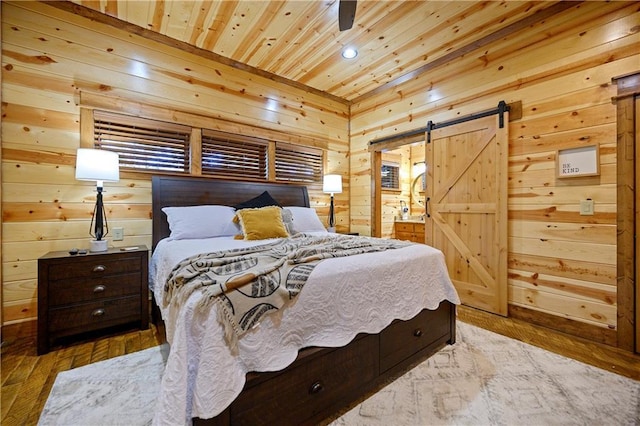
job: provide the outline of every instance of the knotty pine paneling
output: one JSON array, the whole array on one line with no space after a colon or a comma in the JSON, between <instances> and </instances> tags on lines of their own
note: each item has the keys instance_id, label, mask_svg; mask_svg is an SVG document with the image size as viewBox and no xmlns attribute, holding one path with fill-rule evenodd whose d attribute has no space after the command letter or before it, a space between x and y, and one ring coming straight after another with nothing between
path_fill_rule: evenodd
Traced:
<instances>
[{"instance_id":1,"label":"knotty pine paneling","mask_svg":"<svg viewBox=\"0 0 640 426\"><path fill-rule=\"evenodd\" d=\"M419 122L422 126L429 120L442 121L455 116L464 116L475 112L486 103L481 97L498 91L522 93L513 100L526 100L529 93L536 99L542 99L558 90L562 92L573 92L590 87L599 87L592 84L594 78L605 78L599 70L618 76L611 68L633 68L638 66L634 56L637 52L639 35L624 18L637 16L637 6L629 3L610 5L593 3L586 5L582 4L571 10L547 19L519 36L512 35L483 49L421 75L402 85L354 103L352 122L362 131L374 134L371 139L386 135L392 125L408 129L419 127L412 123ZM601 33L600 39L591 44L584 42L593 29L607 27ZM451 112L451 104L441 101L454 92L459 102ZM537 82L546 86L544 92L539 92ZM578 12L589 10L589 15L585 17ZM585 50L575 49L580 45L590 47ZM555 83L551 86L545 85L550 79ZM529 55L534 49L538 55ZM407 118L407 110L412 115ZM580 27L581 33L575 31Z\"/></svg>"},{"instance_id":2,"label":"knotty pine paneling","mask_svg":"<svg viewBox=\"0 0 640 426\"><path fill-rule=\"evenodd\" d=\"M351 229L369 235L372 228L370 155L367 149L369 141L425 126L429 119L436 123L494 108L500 100L522 103L522 118L509 123L509 229L508 233L509 277L503 277L509 284L509 304L531 311L566 319L604 332L588 334L595 336L616 328L616 107L610 100L617 92L612 77L638 72L640 68L640 15L637 4L622 3L585 2L522 31L482 47L446 64L429 70L404 83L356 100L351 109ZM590 144L600 145L601 176L564 179L555 178L556 150ZM594 216L580 216L579 201L587 198L595 200ZM567 332L584 329L559 320L556 327Z\"/></svg>"},{"instance_id":3,"label":"knotty pine paneling","mask_svg":"<svg viewBox=\"0 0 640 426\"><path fill-rule=\"evenodd\" d=\"M37 313L37 259L48 251L88 247L90 221L95 201L95 185L75 180L75 151L80 145L80 103L84 93L94 99L106 99L103 104L118 109L118 99L142 106L138 112L144 115L146 105L197 116L215 128L222 122L226 130L251 126L260 134L260 129L285 135L293 142L327 147L325 172L343 174L343 193L335 196L337 229L346 232L350 226L348 104L261 77L85 19L40 2L2 2L2 245L2 320L4 324L34 319ZM124 241L109 242L116 246L151 244L151 193L150 176L122 172L118 183L106 183L104 198L110 228L124 227ZM325 223L329 207L329 195L322 193L321 185L310 185L310 202Z\"/></svg>"},{"instance_id":4,"label":"knotty pine paneling","mask_svg":"<svg viewBox=\"0 0 640 426\"><path fill-rule=\"evenodd\" d=\"M28 56L42 43L46 43L48 68L57 74L74 77L77 89L93 91L96 86L93 75L100 75L100 88L105 92L120 91L116 93L138 92L139 98L154 99L160 94L171 98L177 109L237 121L239 117L249 116L252 122L262 122L267 128L269 123L283 129L289 129L295 133L317 133L344 141L344 121L348 119L346 106L320 96L276 85L269 79L257 77L194 55L183 54L179 50L121 32L104 25L87 25L88 20L51 8L17 3L16 7L30 8L39 14L16 13L4 18L7 23L18 29L6 43L6 56L21 57ZM38 64L22 63L20 65L34 71ZM70 23L61 29L58 17ZM70 45L67 40L83 40Z\"/></svg>"},{"instance_id":5,"label":"knotty pine paneling","mask_svg":"<svg viewBox=\"0 0 640 426\"><path fill-rule=\"evenodd\" d=\"M134 15L121 4L88 0L75 0L78 4L136 24L153 34L149 37L165 34L224 56L297 81L346 99L351 99L406 74L426 63L437 60L467 44L469 38L492 37L494 31L514 23L520 27L519 20L531 21L531 15L569 7L555 1L535 2L374 2L358 3L357 26L354 31L339 32L336 26L337 2L292 1L264 2L249 1L231 2L195 2L179 3L151 2L134 5ZM361 50L370 54L358 56L356 67L343 66L340 60L335 60L335 47L347 45L355 40ZM82 8L75 8L66 2L59 6L99 20L103 17ZM393 61L385 57L385 52L393 52ZM255 28L259 28L261 36L256 36Z\"/></svg>"},{"instance_id":6,"label":"knotty pine paneling","mask_svg":"<svg viewBox=\"0 0 640 426\"><path fill-rule=\"evenodd\" d=\"M3 58L2 195L6 216L2 232L3 286L10 283L11 301L5 301L4 322L33 317L35 295L29 270L39 253L86 242L87 213L92 206L93 190L73 178L74 151L79 145L78 92L87 92L132 100L294 134L306 139L328 141L327 171L344 175L344 193L336 195L337 228L367 235L371 229L371 173L368 140L424 126L428 120L441 121L494 107L499 100L523 102L523 118L510 124L509 206L510 272L526 275L545 274L560 283L565 279L608 284L615 275L613 229L616 215L615 110L609 99L616 93L610 78L638 70L640 43L638 6L631 3L587 2L425 73L404 83L356 100L350 109L337 101L287 86L97 24L38 2L2 3ZM112 198L108 217L125 227L126 244L149 243L149 208L148 179L126 179L127 185L113 186L130 201ZM512 304L603 328L611 326L609 307L594 305L591 313L582 315L578 305L587 292L583 285L561 296L543 287L540 297L509 297ZM556 149L595 143L600 146L601 176L558 181L554 173ZM318 188L311 189L311 203L326 217L329 198ZM595 216L578 216L578 201L584 197L595 199ZM42 185L30 199L20 199L19 190ZM5 203L5 182L13 200ZM596 249L604 254L599 257L592 254Z\"/></svg>"}]
</instances>

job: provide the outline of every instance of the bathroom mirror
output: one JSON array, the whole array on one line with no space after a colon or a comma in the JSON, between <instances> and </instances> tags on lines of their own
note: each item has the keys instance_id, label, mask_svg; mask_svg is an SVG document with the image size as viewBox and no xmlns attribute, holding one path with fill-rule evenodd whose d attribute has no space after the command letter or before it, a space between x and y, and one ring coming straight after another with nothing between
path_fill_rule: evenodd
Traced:
<instances>
[{"instance_id":1,"label":"bathroom mirror","mask_svg":"<svg viewBox=\"0 0 640 426\"><path fill-rule=\"evenodd\" d=\"M424 192L426 188L426 172L423 172L416 176L416 177L413 181L411 187L411 192L412 196L420 205L424 205L424 196L420 196L420 191Z\"/></svg>"}]
</instances>

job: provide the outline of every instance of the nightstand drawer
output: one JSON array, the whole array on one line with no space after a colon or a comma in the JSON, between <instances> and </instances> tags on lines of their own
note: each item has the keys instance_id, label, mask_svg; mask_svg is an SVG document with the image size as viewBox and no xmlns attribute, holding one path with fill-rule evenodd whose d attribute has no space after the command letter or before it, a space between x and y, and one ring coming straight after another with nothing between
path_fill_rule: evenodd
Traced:
<instances>
[{"instance_id":1,"label":"nightstand drawer","mask_svg":"<svg viewBox=\"0 0 640 426\"><path fill-rule=\"evenodd\" d=\"M49 269L49 280L56 280L79 277L90 277L139 271L140 267L140 257L130 257L110 259L98 256L89 256L87 257L78 257L73 261L69 261L62 263L52 264Z\"/></svg>"},{"instance_id":2,"label":"nightstand drawer","mask_svg":"<svg viewBox=\"0 0 640 426\"><path fill-rule=\"evenodd\" d=\"M94 278L74 278L51 281L49 287L49 303L51 307L75 303L97 301L101 299L140 294L140 287L141 276L140 272Z\"/></svg>"},{"instance_id":3,"label":"nightstand drawer","mask_svg":"<svg viewBox=\"0 0 640 426\"><path fill-rule=\"evenodd\" d=\"M66 308L58 308L49 310L48 326L49 332L59 337L89 331L96 330L112 326L140 320L140 314L141 304L140 295L135 296L92 303L88 303Z\"/></svg>"}]
</instances>

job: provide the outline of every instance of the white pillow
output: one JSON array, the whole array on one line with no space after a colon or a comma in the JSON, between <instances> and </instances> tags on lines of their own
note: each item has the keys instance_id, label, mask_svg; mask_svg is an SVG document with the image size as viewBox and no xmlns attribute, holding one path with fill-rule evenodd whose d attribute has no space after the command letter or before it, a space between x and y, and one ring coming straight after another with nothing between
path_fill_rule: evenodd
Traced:
<instances>
[{"instance_id":1,"label":"white pillow","mask_svg":"<svg viewBox=\"0 0 640 426\"><path fill-rule=\"evenodd\" d=\"M316 210L312 208L289 206L284 208L292 213L293 218L292 222L293 228L296 232L304 232L327 231L317 215Z\"/></svg>"},{"instance_id":2,"label":"white pillow","mask_svg":"<svg viewBox=\"0 0 640 426\"><path fill-rule=\"evenodd\" d=\"M284 225L287 231L290 236L295 234L297 233L293 225L293 213L289 210L283 208L281 212Z\"/></svg>"},{"instance_id":3,"label":"white pillow","mask_svg":"<svg viewBox=\"0 0 640 426\"><path fill-rule=\"evenodd\" d=\"M165 207L161 210L166 214L169 225L171 231L170 238L175 240L186 239L196 239L217 237L224 236L234 236L240 232L240 227L233 223L233 218L236 212L234 208L229 206L213 205L203 205L199 206L177 207Z\"/></svg>"}]
</instances>

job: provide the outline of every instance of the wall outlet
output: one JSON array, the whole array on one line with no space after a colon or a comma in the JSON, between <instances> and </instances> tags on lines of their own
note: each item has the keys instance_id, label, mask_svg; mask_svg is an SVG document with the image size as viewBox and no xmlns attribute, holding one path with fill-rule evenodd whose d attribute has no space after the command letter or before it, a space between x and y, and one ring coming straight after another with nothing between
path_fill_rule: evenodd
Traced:
<instances>
[{"instance_id":1,"label":"wall outlet","mask_svg":"<svg viewBox=\"0 0 640 426\"><path fill-rule=\"evenodd\" d=\"M587 199L585 200L581 200L580 203L580 215L594 215L594 201L591 199Z\"/></svg>"},{"instance_id":2,"label":"wall outlet","mask_svg":"<svg viewBox=\"0 0 640 426\"><path fill-rule=\"evenodd\" d=\"M122 227L115 227L117 228L113 228L113 240L116 241L122 241L124 237L124 228Z\"/></svg>"}]
</instances>

